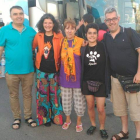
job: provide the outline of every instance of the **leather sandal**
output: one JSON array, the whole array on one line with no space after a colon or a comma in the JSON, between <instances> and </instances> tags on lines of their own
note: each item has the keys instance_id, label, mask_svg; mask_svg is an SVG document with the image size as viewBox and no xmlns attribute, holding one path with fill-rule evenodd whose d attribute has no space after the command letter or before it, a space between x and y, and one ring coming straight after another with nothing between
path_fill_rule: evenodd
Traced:
<instances>
[{"instance_id":1,"label":"leather sandal","mask_svg":"<svg viewBox=\"0 0 140 140\"><path fill-rule=\"evenodd\" d=\"M128 139L130 137L128 136L129 132L125 133L123 131L119 132L124 136L122 137L120 137L120 136L116 134L112 136L111 140L113 140L113 137L117 139L116 140Z\"/></svg>"},{"instance_id":2,"label":"leather sandal","mask_svg":"<svg viewBox=\"0 0 140 140\"><path fill-rule=\"evenodd\" d=\"M12 123L12 129L16 130L20 128L21 120L22 119L14 119L13 125ZM17 125L19 127L15 128L13 126L14 126ZM20 121L18 122L16 124L16 121Z\"/></svg>"},{"instance_id":3,"label":"leather sandal","mask_svg":"<svg viewBox=\"0 0 140 140\"><path fill-rule=\"evenodd\" d=\"M91 126L87 131L88 136L89 135L92 135L94 132L96 128L96 126Z\"/></svg>"},{"instance_id":4,"label":"leather sandal","mask_svg":"<svg viewBox=\"0 0 140 140\"><path fill-rule=\"evenodd\" d=\"M27 125L33 128L37 126L35 126L32 125L33 123L37 125L36 123L37 122L33 120L31 116L30 118L26 119L25 118L25 123L29 124Z\"/></svg>"}]
</instances>

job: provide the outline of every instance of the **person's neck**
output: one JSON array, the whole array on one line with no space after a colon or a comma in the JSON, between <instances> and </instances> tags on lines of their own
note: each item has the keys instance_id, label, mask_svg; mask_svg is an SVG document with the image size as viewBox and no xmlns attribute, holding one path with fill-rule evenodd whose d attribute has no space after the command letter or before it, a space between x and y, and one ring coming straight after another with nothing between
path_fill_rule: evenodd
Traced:
<instances>
[{"instance_id":1,"label":"person's neck","mask_svg":"<svg viewBox=\"0 0 140 140\"><path fill-rule=\"evenodd\" d=\"M89 42L89 47L93 47L97 45L97 42Z\"/></svg>"},{"instance_id":2,"label":"person's neck","mask_svg":"<svg viewBox=\"0 0 140 140\"><path fill-rule=\"evenodd\" d=\"M53 34L53 32L51 31L49 32L45 32L45 35L48 36L52 36Z\"/></svg>"},{"instance_id":3,"label":"person's neck","mask_svg":"<svg viewBox=\"0 0 140 140\"><path fill-rule=\"evenodd\" d=\"M13 28L14 28L21 32L24 27L24 25L22 24L18 24L12 23Z\"/></svg>"},{"instance_id":4,"label":"person's neck","mask_svg":"<svg viewBox=\"0 0 140 140\"><path fill-rule=\"evenodd\" d=\"M73 40L74 38L75 37L69 38L66 37L68 41L69 40Z\"/></svg>"},{"instance_id":5,"label":"person's neck","mask_svg":"<svg viewBox=\"0 0 140 140\"><path fill-rule=\"evenodd\" d=\"M121 27L119 26L117 30L113 32L110 32L111 35L114 39L115 37L120 31Z\"/></svg>"}]
</instances>

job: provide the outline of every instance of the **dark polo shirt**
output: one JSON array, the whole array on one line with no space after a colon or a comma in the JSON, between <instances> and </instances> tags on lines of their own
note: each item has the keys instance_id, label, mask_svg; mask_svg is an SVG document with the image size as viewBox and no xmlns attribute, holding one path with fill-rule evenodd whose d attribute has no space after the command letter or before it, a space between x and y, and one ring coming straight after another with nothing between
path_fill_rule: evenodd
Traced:
<instances>
[{"instance_id":1,"label":"dark polo shirt","mask_svg":"<svg viewBox=\"0 0 140 140\"><path fill-rule=\"evenodd\" d=\"M119 33L118 33L114 39L112 37L109 32L105 34L105 39L104 37L105 44L109 57L111 69L113 72L121 75L135 75L137 71L138 65L138 54L136 50L136 49L140 48L140 38L136 31L132 29L132 34L131 39L130 41L130 36L128 34L128 30L127 32L126 28L121 27L121 29Z\"/></svg>"}]
</instances>

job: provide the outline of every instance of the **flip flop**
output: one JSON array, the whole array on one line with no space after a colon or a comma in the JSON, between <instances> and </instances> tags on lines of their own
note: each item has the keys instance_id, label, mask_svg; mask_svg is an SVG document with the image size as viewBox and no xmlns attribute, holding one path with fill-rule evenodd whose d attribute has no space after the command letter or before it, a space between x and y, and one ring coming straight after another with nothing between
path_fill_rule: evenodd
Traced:
<instances>
[{"instance_id":1,"label":"flip flop","mask_svg":"<svg viewBox=\"0 0 140 140\"><path fill-rule=\"evenodd\" d=\"M67 130L69 127L71 123L71 121L68 123L65 122L62 126L62 129Z\"/></svg>"},{"instance_id":2,"label":"flip flop","mask_svg":"<svg viewBox=\"0 0 140 140\"><path fill-rule=\"evenodd\" d=\"M81 125L77 125L76 128L76 132L80 132L84 130L83 129L82 124Z\"/></svg>"}]
</instances>

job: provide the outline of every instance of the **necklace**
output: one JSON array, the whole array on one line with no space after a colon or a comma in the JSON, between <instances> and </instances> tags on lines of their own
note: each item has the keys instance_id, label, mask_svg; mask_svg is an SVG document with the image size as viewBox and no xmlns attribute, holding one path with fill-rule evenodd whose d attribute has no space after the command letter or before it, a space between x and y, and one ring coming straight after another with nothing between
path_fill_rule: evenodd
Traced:
<instances>
[{"instance_id":1,"label":"necklace","mask_svg":"<svg viewBox=\"0 0 140 140\"><path fill-rule=\"evenodd\" d=\"M92 55L95 51L97 46L98 45L94 46L94 50L92 52L90 48L91 48L89 45L89 54L91 54ZM93 47L92 46L92 48L93 48Z\"/></svg>"}]
</instances>

